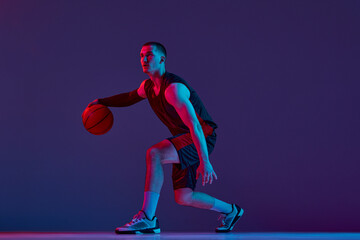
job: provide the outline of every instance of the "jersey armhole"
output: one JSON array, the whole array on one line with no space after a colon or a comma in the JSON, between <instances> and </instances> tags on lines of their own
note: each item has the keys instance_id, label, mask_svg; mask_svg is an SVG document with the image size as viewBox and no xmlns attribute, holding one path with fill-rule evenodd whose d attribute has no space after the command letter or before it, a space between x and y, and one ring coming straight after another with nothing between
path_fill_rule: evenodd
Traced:
<instances>
[{"instance_id":1,"label":"jersey armhole","mask_svg":"<svg viewBox=\"0 0 360 240\"><path fill-rule=\"evenodd\" d=\"M168 101L166 98L165 93L168 87L173 83L180 83L184 85L189 91L190 94L189 99L189 100L191 103L192 105L191 98L192 94L190 88L185 84L181 82L170 82L172 83L168 84L169 85L165 87L164 92L164 99L166 102L167 103L172 106Z\"/></svg>"},{"instance_id":2,"label":"jersey armhole","mask_svg":"<svg viewBox=\"0 0 360 240\"><path fill-rule=\"evenodd\" d=\"M140 89L142 85L143 86L145 97L146 99L147 97L147 88L148 80L150 79L147 79L142 82L140 87L139 87Z\"/></svg>"},{"instance_id":3,"label":"jersey armhole","mask_svg":"<svg viewBox=\"0 0 360 240\"><path fill-rule=\"evenodd\" d=\"M165 92L170 85L174 83L179 83L183 85L188 89L190 94L189 99L191 98L192 92L190 88L185 84L182 82L171 82L171 83L167 85L169 86L166 86L164 90L164 95L165 93Z\"/></svg>"}]
</instances>

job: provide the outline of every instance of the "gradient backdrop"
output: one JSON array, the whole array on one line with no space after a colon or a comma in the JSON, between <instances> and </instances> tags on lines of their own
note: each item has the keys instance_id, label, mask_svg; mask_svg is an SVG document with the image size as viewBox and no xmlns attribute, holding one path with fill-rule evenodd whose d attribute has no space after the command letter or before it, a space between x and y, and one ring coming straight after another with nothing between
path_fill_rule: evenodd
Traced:
<instances>
[{"instance_id":1,"label":"gradient backdrop","mask_svg":"<svg viewBox=\"0 0 360 240\"><path fill-rule=\"evenodd\" d=\"M98 136L89 134L82 125L81 114L91 100L136 89L147 76L142 72L139 55L141 45L148 41L160 41L168 49L167 70L181 76L193 86L202 99L207 109L219 126L217 144L210 159L219 178L214 184L203 187L199 183L197 189L228 202L236 203L245 209L245 215L236 227L236 231L359 231L360 197L359 153L360 137L359 131L360 1L203 1L84 1L25 1L0 0L0 97L2 104L0 150L0 231L113 231L115 227L130 221L142 205L145 176L145 155L147 148L169 136L169 132L156 117L146 100L127 108L111 108L115 119L113 128L106 135ZM176 205L174 200L171 178L171 165L165 167L165 182L160 198L157 213L163 231L213 231L219 223L215 212Z\"/></svg>"}]
</instances>

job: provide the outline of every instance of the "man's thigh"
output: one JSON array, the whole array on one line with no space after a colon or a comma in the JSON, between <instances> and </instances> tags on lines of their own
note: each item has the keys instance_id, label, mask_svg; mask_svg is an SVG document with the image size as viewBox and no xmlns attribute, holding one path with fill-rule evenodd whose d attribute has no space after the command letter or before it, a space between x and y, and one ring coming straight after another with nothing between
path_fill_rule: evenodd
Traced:
<instances>
[{"instance_id":1,"label":"man's thigh","mask_svg":"<svg viewBox=\"0 0 360 240\"><path fill-rule=\"evenodd\" d=\"M176 149L172 143L168 140L166 139L154 145L149 149L150 151L153 150L160 156L161 162L162 164L175 163L180 163L179 157Z\"/></svg>"}]
</instances>

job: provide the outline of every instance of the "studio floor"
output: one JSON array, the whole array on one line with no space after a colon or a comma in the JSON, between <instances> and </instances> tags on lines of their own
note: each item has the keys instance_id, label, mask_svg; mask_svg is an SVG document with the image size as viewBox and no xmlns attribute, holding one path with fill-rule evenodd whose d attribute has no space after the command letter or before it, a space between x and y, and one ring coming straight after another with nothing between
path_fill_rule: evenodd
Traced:
<instances>
[{"instance_id":1,"label":"studio floor","mask_svg":"<svg viewBox=\"0 0 360 240\"><path fill-rule=\"evenodd\" d=\"M37 239L44 240L58 239L75 240L102 240L111 239L115 240L119 239L134 240L142 239L151 240L181 240L185 239L190 240L194 239L195 240L199 239L206 240L233 240L237 239L244 240L295 240L310 239L333 240L337 240L360 239L360 233L278 233L239 233L237 232L224 234L208 233L181 233L167 232L158 234L146 235L148 234L140 235L117 235L113 233L92 232L90 233L0 233L0 239L25 240L33 240Z\"/></svg>"}]
</instances>

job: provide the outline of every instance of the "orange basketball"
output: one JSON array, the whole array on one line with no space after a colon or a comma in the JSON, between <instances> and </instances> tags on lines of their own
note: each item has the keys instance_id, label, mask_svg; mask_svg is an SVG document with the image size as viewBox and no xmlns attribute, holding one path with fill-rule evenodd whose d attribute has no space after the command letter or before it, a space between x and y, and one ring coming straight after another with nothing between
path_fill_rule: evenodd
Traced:
<instances>
[{"instance_id":1,"label":"orange basketball","mask_svg":"<svg viewBox=\"0 0 360 240\"><path fill-rule=\"evenodd\" d=\"M83 123L84 126L87 131L95 135L100 135L104 134L109 131L112 127L113 123L113 115L109 108L103 105L99 104L95 104L85 109L82 115L82 119Z\"/></svg>"}]
</instances>

